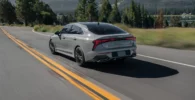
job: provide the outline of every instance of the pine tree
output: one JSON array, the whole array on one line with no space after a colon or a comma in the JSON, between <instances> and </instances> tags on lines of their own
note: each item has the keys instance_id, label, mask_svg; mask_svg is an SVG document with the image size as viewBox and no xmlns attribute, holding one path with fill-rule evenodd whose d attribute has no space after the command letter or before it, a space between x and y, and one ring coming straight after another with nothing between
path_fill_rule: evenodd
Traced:
<instances>
[{"instance_id":1,"label":"pine tree","mask_svg":"<svg viewBox=\"0 0 195 100\"><path fill-rule=\"evenodd\" d=\"M101 6L99 15L100 17L99 16L99 21L104 22L108 22L108 18L110 14L111 10L112 12L112 7L109 1L110 0L102 0L102 6Z\"/></svg>"},{"instance_id":2,"label":"pine tree","mask_svg":"<svg viewBox=\"0 0 195 100\"><path fill-rule=\"evenodd\" d=\"M97 5L95 1L96 0L89 0L87 4L87 9L86 16L89 22L90 21L97 21L98 19L98 14Z\"/></svg>"},{"instance_id":3,"label":"pine tree","mask_svg":"<svg viewBox=\"0 0 195 100\"><path fill-rule=\"evenodd\" d=\"M128 18L127 14L129 10L128 8L125 8L123 11L121 18L121 22L124 24L129 24Z\"/></svg>"},{"instance_id":4,"label":"pine tree","mask_svg":"<svg viewBox=\"0 0 195 100\"><path fill-rule=\"evenodd\" d=\"M148 16L147 12L144 7L143 5L141 9L141 15L142 13L141 17L142 15L141 21L142 19L142 28L148 28L149 24L148 23Z\"/></svg>"},{"instance_id":5,"label":"pine tree","mask_svg":"<svg viewBox=\"0 0 195 100\"><path fill-rule=\"evenodd\" d=\"M118 7L118 3L117 5L118 1L119 0L115 0L115 4L111 13L109 17L109 22L114 23L120 23L121 21L121 17Z\"/></svg>"},{"instance_id":6,"label":"pine tree","mask_svg":"<svg viewBox=\"0 0 195 100\"><path fill-rule=\"evenodd\" d=\"M141 19L142 16L141 11L141 7L139 3L136 7L136 13L135 11L136 15L135 17L136 27L137 27L141 28L142 26L142 17Z\"/></svg>"},{"instance_id":7,"label":"pine tree","mask_svg":"<svg viewBox=\"0 0 195 100\"><path fill-rule=\"evenodd\" d=\"M132 0L131 4L130 5L129 13L128 14L128 18L130 26L135 27L136 27L136 5L134 1L135 0Z\"/></svg>"},{"instance_id":8,"label":"pine tree","mask_svg":"<svg viewBox=\"0 0 195 100\"><path fill-rule=\"evenodd\" d=\"M164 27L168 27L169 25L168 21L166 19L164 22Z\"/></svg>"},{"instance_id":9,"label":"pine tree","mask_svg":"<svg viewBox=\"0 0 195 100\"><path fill-rule=\"evenodd\" d=\"M15 7L8 1L10 0L0 0L0 17L1 21L11 24L12 23L15 21L16 21Z\"/></svg>"},{"instance_id":10,"label":"pine tree","mask_svg":"<svg viewBox=\"0 0 195 100\"><path fill-rule=\"evenodd\" d=\"M77 21L86 21L87 20L86 15L87 5L87 1L89 0L79 0L79 2L77 8L75 12L75 16Z\"/></svg>"},{"instance_id":11,"label":"pine tree","mask_svg":"<svg viewBox=\"0 0 195 100\"><path fill-rule=\"evenodd\" d=\"M154 18L149 15L149 17L147 19L146 24L146 28L154 28Z\"/></svg>"},{"instance_id":12,"label":"pine tree","mask_svg":"<svg viewBox=\"0 0 195 100\"><path fill-rule=\"evenodd\" d=\"M31 22L35 21L36 17L36 15L34 11L35 0L16 0L16 14L18 19L24 22L25 25L28 25L29 22Z\"/></svg>"}]
</instances>

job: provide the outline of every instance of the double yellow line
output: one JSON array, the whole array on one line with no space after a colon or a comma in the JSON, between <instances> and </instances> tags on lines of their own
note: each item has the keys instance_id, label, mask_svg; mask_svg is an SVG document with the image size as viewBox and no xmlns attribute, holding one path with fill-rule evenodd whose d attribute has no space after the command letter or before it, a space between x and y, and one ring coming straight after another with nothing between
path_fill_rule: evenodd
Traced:
<instances>
[{"instance_id":1,"label":"double yellow line","mask_svg":"<svg viewBox=\"0 0 195 100\"><path fill-rule=\"evenodd\" d=\"M72 84L81 90L85 93L87 94L95 100L120 100L120 99L112 94L101 88L92 83L76 74L70 71L61 65L51 59L40 53L34 49L29 47L28 45L21 41L17 39L13 36L8 33L7 31L2 28L1 29L5 35L6 35L13 41L37 59L51 69L55 72L60 75Z\"/></svg>"}]
</instances>

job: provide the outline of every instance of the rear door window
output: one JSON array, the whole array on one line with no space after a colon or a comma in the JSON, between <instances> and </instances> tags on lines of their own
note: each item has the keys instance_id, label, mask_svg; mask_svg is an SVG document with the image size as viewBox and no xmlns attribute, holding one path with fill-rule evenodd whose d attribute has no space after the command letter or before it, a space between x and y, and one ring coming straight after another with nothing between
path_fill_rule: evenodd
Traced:
<instances>
[{"instance_id":1,"label":"rear door window","mask_svg":"<svg viewBox=\"0 0 195 100\"><path fill-rule=\"evenodd\" d=\"M95 34L100 35L104 35L119 34L125 34L126 32L119 28L112 25L106 24L87 24L89 25L85 25L87 26L89 31L93 32Z\"/></svg>"},{"instance_id":2,"label":"rear door window","mask_svg":"<svg viewBox=\"0 0 195 100\"><path fill-rule=\"evenodd\" d=\"M72 28L71 32L69 33L74 34L82 34L83 33L81 28L75 25L73 25Z\"/></svg>"},{"instance_id":3,"label":"rear door window","mask_svg":"<svg viewBox=\"0 0 195 100\"><path fill-rule=\"evenodd\" d=\"M62 34L67 34L71 31L72 25L66 25L61 31Z\"/></svg>"}]
</instances>

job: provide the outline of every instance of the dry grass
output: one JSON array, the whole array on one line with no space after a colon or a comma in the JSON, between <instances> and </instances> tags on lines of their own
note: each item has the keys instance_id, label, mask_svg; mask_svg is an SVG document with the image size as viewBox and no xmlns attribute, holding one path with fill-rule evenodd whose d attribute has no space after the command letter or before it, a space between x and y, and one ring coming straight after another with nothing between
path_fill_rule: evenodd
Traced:
<instances>
[{"instance_id":1,"label":"dry grass","mask_svg":"<svg viewBox=\"0 0 195 100\"><path fill-rule=\"evenodd\" d=\"M151 45L165 47L173 48L184 49L195 49L195 28L175 28L157 29L142 29L130 28L124 25L120 24L115 24L119 27L123 29L137 37L137 42L138 44Z\"/></svg>"}]
</instances>

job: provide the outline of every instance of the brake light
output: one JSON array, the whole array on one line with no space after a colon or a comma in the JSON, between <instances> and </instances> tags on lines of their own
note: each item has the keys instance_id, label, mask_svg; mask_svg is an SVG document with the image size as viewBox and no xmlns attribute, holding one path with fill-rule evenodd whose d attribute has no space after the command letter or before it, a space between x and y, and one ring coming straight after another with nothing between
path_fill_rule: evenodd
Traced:
<instances>
[{"instance_id":1,"label":"brake light","mask_svg":"<svg viewBox=\"0 0 195 100\"><path fill-rule=\"evenodd\" d=\"M94 44L93 49L93 50L99 45L103 43L114 41L116 40L113 38L109 38L111 39L101 39L93 41Z\"/></svg>"},{"instance_id":2,"label":"brake light","mask_svg":"<svg viewBox=\"0 0 195 100\"><path fill-rule=\"evenodd\" d=\"M126 38L126 40L131 40L136 41L136 37L133 36L131 37Z\"/></svg>"}]
</instances>

